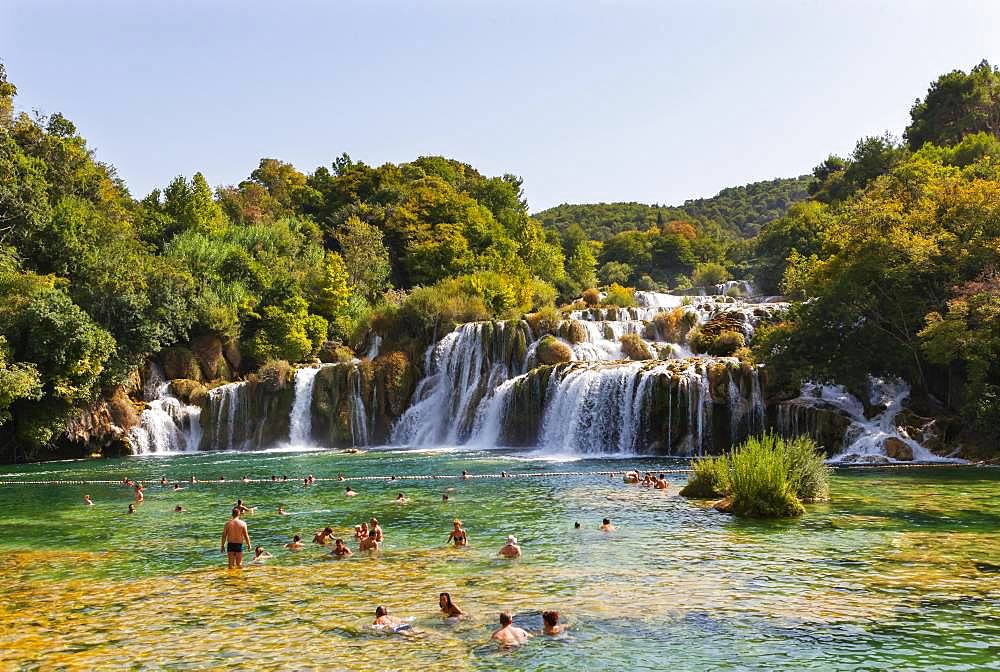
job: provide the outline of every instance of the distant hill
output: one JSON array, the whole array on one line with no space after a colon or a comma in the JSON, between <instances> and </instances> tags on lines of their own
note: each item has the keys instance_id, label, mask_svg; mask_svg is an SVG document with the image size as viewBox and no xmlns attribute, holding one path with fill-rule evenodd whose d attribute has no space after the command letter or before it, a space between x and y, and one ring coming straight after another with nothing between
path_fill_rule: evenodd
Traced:
<instances>
[{"instance_id":1,"label":"distant hill","mask_svg":"<svg viewBox=\"0 0 1000 672\"><path fill-rule=\"evenodd\" d=\"M791 205L806 198L808 185L813 179L810 174L793 178L782 178L722 189L715 197L688 200L679 206L648 205L634 202L586 204L563 204L534 214L545 226L561 230L573 223L578 223L592 239L605 240L622 230L645 229L654 224L680 219L692 219L698 221L715 221L725 230L736 236L751 237L758 233L762 225L783 215Z\"/></svg>"}]
</instances>

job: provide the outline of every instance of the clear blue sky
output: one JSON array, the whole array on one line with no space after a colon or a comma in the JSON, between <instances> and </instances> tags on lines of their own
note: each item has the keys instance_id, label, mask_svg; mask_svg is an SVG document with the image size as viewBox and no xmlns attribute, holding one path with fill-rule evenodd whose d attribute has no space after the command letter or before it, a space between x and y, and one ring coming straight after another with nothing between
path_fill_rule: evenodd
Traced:
<instances>
[{"instance_id":1,"label":"clear blue sky","mask_svg":"<svg viewBox=\"0 0 1000 672\"><path fill-rule=\"evenodd\" d=\"M466 161L487 174L519 173L533 211L559 203L633 200L673 204L749 181L806 173L829 153L848 154L859 137L888 131L902 133L912 103L938 74L955 68L968 69L984 58L1000 63L1000 1L750 1L708 2L541 0L521 2L329 0L302 3L202 0L196 2L0 0L0 56L19 91L18 109L63 113L76 123L101 160L112 163L139 198L177 175L202 171L213 185L236 183L247 176L261 157L277 157L309 172L343 152L371 164L406 161L423 154L440 154Z\"/></svg>"}]
</instances>

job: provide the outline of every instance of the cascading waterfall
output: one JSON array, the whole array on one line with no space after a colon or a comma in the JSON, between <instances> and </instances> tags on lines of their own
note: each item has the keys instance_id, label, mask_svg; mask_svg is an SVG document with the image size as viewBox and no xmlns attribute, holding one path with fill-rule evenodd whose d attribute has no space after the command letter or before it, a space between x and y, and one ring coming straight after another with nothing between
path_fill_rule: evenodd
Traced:
<instances>
[{"instance_id":1,"label":"cascading waterfall","mask_svg":"<svg viewBox=\"0 0 1000 672\"><path fill-rule=\"evenodd\" d=\"M799 397L792 403L779 407L778 420L779 430L786 436L815 433L815 427L808 426L807 419L801 411L813 407L834 409L851 421L844 436L843 449L837 454L830 458L829 462L885 462L893 460L886 453L887 441L897 441L908 447L914 460L932 462L962 462L955 459L938 456L900 430L895 423L896 417L910 393L910 386L902 380L889 380L869 377L869 404L884 409L872 418L866 418L864 404L842 386L837 385L808 383L804 384Z\"/></svg>"},{"instance_id":2,"label":"cascading waterfall","mask_svg":"<svg viewBox=\"0 0 1000 672\"><path fill-rule=\"evenodd\" d=\"M170 383L166 382L162 371L158 365L151 364L144 389L144 397L149 406L140 415L140 424L128 431L134 454L157 454L197 450L201 439L200 407L184 404L178 399L170 394Z\"/></svg>"},{"instance_id":3,"label":"cascading waterfall","mask_svg":"<svg viewBox=\"0 0 1000 672\"><path fill-rule=\"evenodd\" d=\"M248 420L249 406L246 397L246 381L223 385L213 389L209 393L209 412L212 417L212 426L213 430L210 447L214 449L235 450L242 448L248 443L250 438L246 434L249 424Z\"/></svg>"},{"instance_id":4,"label":"cascading waterfall","mask_svg":"<svg viewBox=\"0 0 1000 672\"><path fill-rule=\"evenodd\" d=\"M428 353L425 365L425 377L418 383L410 405L393 430L392 441L398 444L414 445L459 444L467 439L472 429L476 411L483 397L512 376L521 373L527 348L526 343L530 330L525 322L477 322L463 325L442 338Z\"/></svg>"},{"instance_id":5,"label":"cascading waterfall","mask_svg":"<svg viewBox=\"0 0 1000 672\"><path fill-rule=\"evenodd\" d=\"M315 378L320 371L319 367L300 368L295 372L294 383L294 399L289 418L289 444L299 446L307 446L312 444L312 403Z\"/></svg>"},{"instance_id":6,"label":"cascading waterfall","mask_svg":"<svg viewBox=\"0 0 1000 672\"><path fill-rule=\"evenodd\" d=\"M353 367L348 373L351 396L349 401L350 417L350 427L353 446L364 446L369 444L368 420L362 395L361 382L361 377L357 367Z\"/></svg>"}]
</instances>

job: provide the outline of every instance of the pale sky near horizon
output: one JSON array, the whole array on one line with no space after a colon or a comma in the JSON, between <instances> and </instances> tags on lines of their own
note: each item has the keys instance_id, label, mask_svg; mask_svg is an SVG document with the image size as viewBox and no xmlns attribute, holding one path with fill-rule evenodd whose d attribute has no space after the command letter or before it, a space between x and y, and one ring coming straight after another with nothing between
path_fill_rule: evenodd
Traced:
<instances>
[{"instance_id":1,"label":"pale sky near horizon","mask_svg":"<svg viewBox=\"0 0 1000 672\"><path fill-rule=\"evenodd\" d=\"M1000 1L739 1L673 2L646 0L552 2L366 1L258 3L221 0L213 2L0 0L0 57L18 88L17 109L61 112L74 121L101 161L112 163L138 198L180 174L204 173L212 185L234 184L247 177L262 157L280 158L308 173L344 152L373 166L435 153L459 159L490 175L512 172L522 176L532 212L564 202L636 201L675 204L747 182L806 173L830 153L849 154L858 138L887 131L901 135L912 104L938 75L956 68L967 70L984 58L1000 64Z\"/></svg>"}]
</instances>

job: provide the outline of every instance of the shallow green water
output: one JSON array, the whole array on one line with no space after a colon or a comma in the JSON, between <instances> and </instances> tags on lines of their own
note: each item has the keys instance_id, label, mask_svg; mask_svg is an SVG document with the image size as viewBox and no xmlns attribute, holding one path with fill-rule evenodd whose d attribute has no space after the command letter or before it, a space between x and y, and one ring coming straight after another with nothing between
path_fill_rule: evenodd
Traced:
<instances>
[{"instance_id":1,"label":"shallow green water","mask_svg":"<svg viewBox=\"0 0 1000 672\"><path fill-rule=\"evenodd\" d=\"M151 481L137 515L125 515L132 492L115 485L0 486L0 669L185 669L211 667L238 669L641 669L1000 670L1000 470L920 469L835 475L831 503L810 506L804 519L789 522L742 522L676 496L685 476L672 476L668 493L621 484L620 479L596 476L351 483L360 496L347 498L336 481L303 488L301 476L421 474L621 470L633 463L645 470L680 465L667 461L601 461L549 464L498 453L371 452L357 455L330 453L198 454L156 458L0 467L0 480L119 479L126 475ZM295 555L280 548L296 532L308 539L325 524L348 538L351 526L376 514L388 541L382 555L329 562L315 544ZM221 526L238 496L259 508L248 520L252 538L277 556L265 565L228 573L218 549ZM500 653L487 642L500 609L510 609L528 629L540 628L539 610L558 609L571 627L567 639L536 638L519 651ZM376 604L415 621L412 636L379 634L368 627ZM437 593L445 589L472 617L454 626L437 616ZM517 534L526 554L519 562L500 561L495 553L508 533ZM472 547L454 550L444 544L455 516L469 529ZM154 483L161 477L187 481L193 473L201 480L225 475L226 483L201 483L177 492ZM289 483L241 484L241 476L268 478L288 474ZM610 535L595 529L605 515L620 528ZM413 501L401 506L391 501L400 490ZM82 494L92 494L97 506L83 506ZM280 503L293 515L275 515Z\"/></svg>"}]
</instances>

